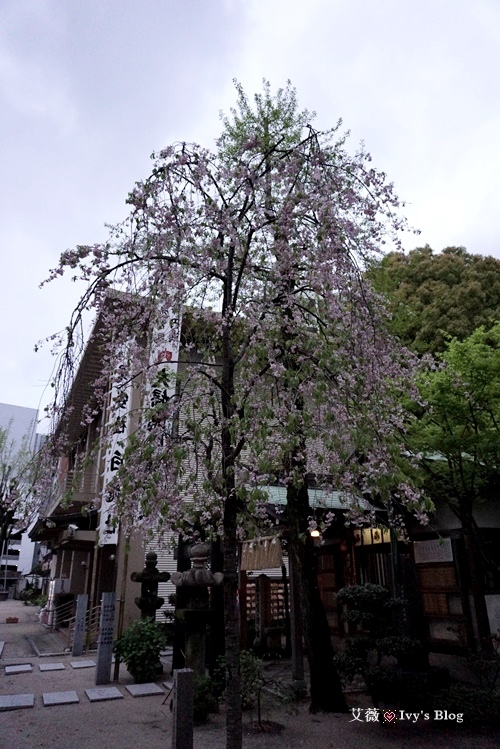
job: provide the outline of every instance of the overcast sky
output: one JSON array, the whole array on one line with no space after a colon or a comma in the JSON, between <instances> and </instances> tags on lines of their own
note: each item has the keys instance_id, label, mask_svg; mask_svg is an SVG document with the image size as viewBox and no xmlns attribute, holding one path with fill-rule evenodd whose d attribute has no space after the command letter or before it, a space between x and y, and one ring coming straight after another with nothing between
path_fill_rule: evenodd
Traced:
<instances>
[{"instance_id":1,"label":"overcast sky","mask_svg":"<svg viewBox=\"0 0 500 749\"><path fill-rule=\"evenodd\" d=\"M150 153L176 140L197 141L210 148L220 129L219 110L227 112L236 100L232 79L236 76L250 96L260 89L265 76L275 90L290 78L298 93L300 106L317 112L315 127L328 128L341 117L351 136L348 147L354 151L363 139L376 167L386 172L407 204L407 217L422 232L419 238L409 237L405 249L428 243L437 251L449 245L464 245L470 252L500 256L498 203L500 191L500 0L244 0L0 0L1 317L0 402L35 408L48 402L47 387L53 364L47 349L35 355L34 343L67 325L78 291L68 280L37 288L65 249L106 239L105 223L116 223L126 216L125 198L135 182L150 172Z\"/></svg>"}]
</instances>

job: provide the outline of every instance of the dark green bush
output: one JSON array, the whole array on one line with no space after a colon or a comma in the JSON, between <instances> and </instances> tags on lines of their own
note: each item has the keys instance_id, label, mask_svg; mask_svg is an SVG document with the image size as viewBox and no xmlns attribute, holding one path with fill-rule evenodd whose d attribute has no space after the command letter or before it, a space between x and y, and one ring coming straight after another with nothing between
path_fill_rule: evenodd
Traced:
<instances>
[{"instance_id":1,"label":"dark green bush","mask_svg":"<svg viewBox=\"0 0 500 749\"><path fill-rule=\"evenodd\" d=\"M409 695L415 703L422 701L426 689L418 680L418 675L407 674L404 681L401 669L383 666L383 659L391 656L401 662L418 654L422 649L421 643L415 639L400 635L394 629L394 613L404 606L404 601L393 597L388 589L378 585L368 583L363 585L346 586L337 593L337 601L343 605L342 618L355 628L355 632L346 638L345 650L335 656L335 664L343 675L348 679L353 679L357 674L363 677L375 704L380 700L394 699L397 697L404 702ZM412 685L405 683L413 679Z\"/></svg>"},{"instance_id":2,"label":"dark green bush","mask_svg":"<svg viewBox=\"0 0 500 749\"><path fill-rule=\"evenodd\" d=\"M241 651L240 656L241 692L242 705L243 709L249 709L255 706L260 691L264 685L265 681L262 675L262 660L251 651ZM214 683L219 699L223 697L226 686L226 660L224 656L220 656L217 660L217 664L214 675Z\"/></svg>"},{"instance_id":3,"label":"dark green bush","mask_svg":"<svg viewBox=\"0 0 500 749\"><path fill-rule=\"evenodd\" d=\"M240 655L241 691L242 708L247 710L256 708L258 725L262 726L262 716L263 698L266 697L266 703L290 706L296 699L291 687L278 679L269 678L264 675L262 660L251 651L242 651ZM219 696L223 697L226 684L226 675L227 667L225 657L221 656L218 660L217 667L214 674L214 683Z\"/></svg>"},{"instance_id":4,"label":"dark green bush","mask_svg":"<svg viewBox=\"0 0 500 749\"><path fill-rule=\"evenodd\" d=\"M143 683L155 680L160 664L159 654L165 645L165 633L163 628L150 619L140 619L133 622L116 642L113 649L117 658L125 663L129 672L137 683Z\"/></svg>"},{"instance_id":5,"label":"dark green bush","mask_svg":"<svg viewBox=\"0 0 500 749\"><path fill-rule=\"evenodd\" d=\"M433 708L454 713L463 713L466 723L480 723L493 722L500 723L500 693L463 684L453 684L450 688L439 692L433 700Z\"/></svg>"},{"instance_id":6,"label":"dark green bush","mask_svg":"<svg viewBox=\"0 0 500 749\"><path fill-rule=\"evenodd\" d=\"M418 640L397 634L394 630L392 619L394 611L404 606L404 600L392 597L390 591L383 586L367 583L363 585L353 585L342 588L337 594L337 600L344 608L342 616L343 620L356 627L358 631L346 638L345 652L336 657L337 666L348 670L350 676L363 672L362 663L368 668L370 654L375 658L378 666L384 656L393 656L397 658L413 655L422 647Z\"/></svg>"},{"instance_id":7,"label":"dark green bush","mask_svg":"<svg viewBox=\"0 0 500 749\"><path fill-rule=\"evenodd\" d=\"M469 653L467 659L467 666L477 680L480 687L485 690L492 692L497 686L500 687L500 641L496 636L493 640L493 647L492 651L486 650L480 653Z\"/></svg>"},{"instance_id":8,"label":"dark green bush","mask_svg":"<svg viewBox=\"0 0 500 749\"><path fill-rule=\"evenodd\" d=\"M194 683L194 699L193 716L195 724L199 725L206 722L209 714L218 712L218 700L214 683L210 677L202 676L196 676Z\"/></svg>"},{"instance_id":9,"label":"dark green bush","mask_svg":"<svg viewBox=\"0 0 500 749\"><path fill-rule=\"evenodd\" d=\"M47 601L46 596L42 595L40 587L33 587L28 583L24 589L19 595L20 600L23 600L26 605L38 605L43 606ZM40 603L40 599L44 601L44 603Z\"/></svg>"}]
</instances>

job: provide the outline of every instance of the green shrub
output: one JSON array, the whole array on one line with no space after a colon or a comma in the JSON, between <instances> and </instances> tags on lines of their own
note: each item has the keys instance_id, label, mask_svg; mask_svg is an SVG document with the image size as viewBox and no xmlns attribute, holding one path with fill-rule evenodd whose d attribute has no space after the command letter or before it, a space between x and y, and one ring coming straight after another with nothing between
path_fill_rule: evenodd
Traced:
<instances>
[{"instance_id":1,"label":"green shrub","mask_svg":"<svg viewBox=\"0 0 500 749\"><path fill-rule=\"evenodd\" d=\"M45 604L47 600L46 596L42 596L40 587L34 587L29 584L27 584L23 591L20 593L19 598L24 601L25 605L46 605ZM44 599L45 603L39 604L39 599Z\"/></svg>"},{"instance_id":2,"label":"green shrub","mask_svg":"<svg viewBox=\"0 0 500 749\"><path fill-rule=\"evenodd\" d=\"M477 680L481 688L490 692L494 691L496 687L500 685L499 681L500 677L500 641L497 637L492 638L493 644L493 650L490 652L486 650L480 653L473 653L469 652L467 659L467 666Z\"/></svg>"},{"instance_id":3,"label":"green shrub","mask_svg":"<svg viewBox=\"0 0 500 749\"><path fill-rule=\"evenodd\" d=\"M218 712L218 700L214 683L210 677L202 676L195 676L194 687L194 693L193 716L195 724L199 725L206 722L209 714Z\"/></svg>"},{"instance_id":4,"label":"green shrub","mask_svg":"<svg viewBox=\"0 0 500 749\"><path fill-rule=\"evenodd\" d=\"M376 659L376 665L380 665L383 656L392 656L398 658L412 656L422 648L418 640L396 634L393 630L392 619L394 611L403 606L404 600L393 598L387 589L378 585L368 583L363 585L353 585L342 588L337 594L337 601L344 606L343 619L358 628L356 634L347 637L345 652L336 656L336 665L351 678L357 673L363 673L370 664L370 660Z\"/></svg>"},{"instance_id":5,"label":"green shrub","mask_svg":"<svg viewBox=\"0 0 500 749\"><path fill-rule=\"evenodd\" d=\"M159 655L165 644L165 633L161 626L150 619L140 619L133 622L116 642L113 649L117 658L125 663L129 672L137 683L143 683L155 680L160 664Z\"/></svg>"},{"instance_id":6,"label":"green shrub","mask_svg":"<svg viewBox=\"0 0 500 749\"><path fill-rule=\"evenodd\" d=\"M483 723L493 721L500 722L500 693L463 684L453 684L449 689L443 690L436 695L433 701L433 708L455 713L463 713L467 723Z\"/></svg>"},{"instance_id":7,"label":"green shrub","mask_svg":"<svg viewBox=\"0 0 500 749\"><path fill-rule=\"evenodd\" d=\"M295 696L291 687L287 685L278 679L264 677L262 660L251 651L241 651L240 656L241 694L242 708L247 710L256 708L258 725L262 726L262 712L263 696L267 697L265 702L290 706L295 700ZM220 699L224 694L226 683L226 672L227 668L225 656L220 656L218 660L214 675L214 685Z\"/></svg>"},{"instance_id":8,"label":"green shrub","mask_svg":"<svg viewBox=\"0 0 500 749\"><path fill-rule=\"evenodd\" d=\"M342 588L337 594L337 601L344 606L343 619L355 627L355 633L346 638L346 649L335 656L335 663L340 672L349 680L360 674L363 677L375 704L381 699L392 699L398 697L404 701L408 695L416 705L425 695L427 687L417 674L405 674L404 679L400 668L398 673L393 669L382 666L384 658L391 656L401 662L416 656L422 651L422 644L417 640L409 637L398 635L393 626L395 612L404 606L404 601L393 597L388 589L378 585L368 583L363 585L353 585Z\"/></svg>"},{"instance_id":9,"label":"green shrub","mask_svg":"<svg viewBox=\"0 0 500 749\"><path fill-rule=\"evenodd\" d=\"M255 706L258 698L259 692L265 684L262 674L262 660L252 652L247 650L240 653L241 694L242 706L243 709L249 709ZM214 681L216 692L219 698L223 698L226 686L226 674L227 666L225 656L221 656L217 659L217 663L214 675Z\"/></svg>"}]
</instances>

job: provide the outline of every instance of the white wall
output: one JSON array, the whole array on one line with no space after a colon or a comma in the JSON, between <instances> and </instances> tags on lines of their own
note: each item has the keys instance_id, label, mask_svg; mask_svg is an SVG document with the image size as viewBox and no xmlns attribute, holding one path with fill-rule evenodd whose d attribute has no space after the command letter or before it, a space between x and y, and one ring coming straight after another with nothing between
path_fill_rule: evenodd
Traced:
<instances>
[{"instance_id":1,"label":"white wall","mask_svg":"<svg viewBox=\"0 0 500 749\"><path fill-rule=\"evenodd\" d=\"M38 444L36 432L38 413L36 409L28 408L2 403L0 403L0 427L9 430L9 441L13 440L16 448L20 449L23 445L23 439L26 438L26 447L31 450L35 450ZM19 547L19 542L12 542L11 546L15 546L20 549L20 555L17 564L18 571L22 574L29 574L32 568L35 543L30 540L27 533L23 533Z\"/></svg>"},{"instance_id":2,"label":"white wall","mask_svg":"<svg viewBox=\"0 0 500 749\"><path fill-rule=\"evenodd\" d=\"M35 438L38 416L38 411L34 409L0 403L0 427L5 429L9 428L9 437L15 441L17 447L20 447L24 437L28 436L28 447L34 450L35 444Z\"/></svg>"}]
</instances>

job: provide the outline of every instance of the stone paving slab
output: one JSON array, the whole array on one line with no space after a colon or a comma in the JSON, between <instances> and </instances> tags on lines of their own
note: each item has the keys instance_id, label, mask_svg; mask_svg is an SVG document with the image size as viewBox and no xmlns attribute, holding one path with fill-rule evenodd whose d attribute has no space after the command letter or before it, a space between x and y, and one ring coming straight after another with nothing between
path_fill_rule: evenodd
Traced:
<instances>
[{"instance_id":1,"label":"stone paving slab","mask_svg":"<svg viewBox=\"0 0 500 749\"><path fill-rule=\"evenodd\" d=\"M97 688L86 689L85 691L90 702L104 701L106 700L121 699L125 696L115 687L95 687Z\"/></svg>"},{"instance_id":2,"label":"stone paving slab","mask_svg":"<svg viewBox=\"0 0 500 749\"><path fill-rule=\"evenodd\" d=\"M143 684L132 684L125 687L130 694L134 697L147 696L159 694L165 694L162 688L154 683L147 683Z\"/></svg>"},{"instance_id":3,"label":"stone paving slab","mask_svg":"<svg viewBox=\"0 0 500 749\"><path fill-rule=\"evenodd\" d=\"M39 664L39 670L42 672L48 671L52 671L65 670L65 665L61 662L56 662L52 663L47 663Z\"/></svg>"},{"instance_id":4,"label":"stone paving slab","mask_svg":"<svg viewBox=\"0 0 500 749\"><path fill-rule=\"evenodd\" d=\"M76 691L65 691L59 692L43 693L43 703L45 706L58 705L78 703L79 699Z\"/></svg>"},{"instance_id":5,"label":"stone paving slab","mask_svg":"<svg viewBox=\"0 0 500 749\"><path fill-rule=\"evenodd\" d=\"M95 661L91 660L83 660L81 661L71 661L70 664L72 668L77 669L95 667L96 665Z\"/></svg>"},{"instance_id":6,"label":"stone paving slab","mask_svg":"<svg viewBox=\"0 0 500 749\"><path fill-rule=\"evenodd\" d=\"M5 674L8 675L32 672L33 670L32 664L19 664L17 665L5 666Z\"/></svg>"},{"instance_id":7,"label":"stone paving slab","mask_svg":"<svg viewBox=\"0 0 500 749\"><path fill-rule=\"evenodd\" d=\"M3 711L18 709L34 707L34 694L16 694L12 695L0 695L0 712Z\"/></svg>"}]
</instances>

